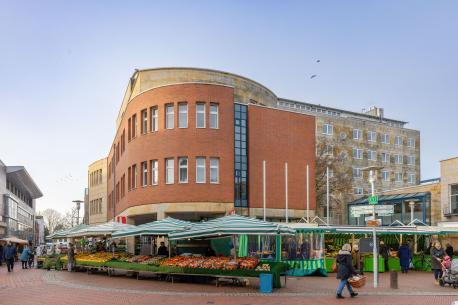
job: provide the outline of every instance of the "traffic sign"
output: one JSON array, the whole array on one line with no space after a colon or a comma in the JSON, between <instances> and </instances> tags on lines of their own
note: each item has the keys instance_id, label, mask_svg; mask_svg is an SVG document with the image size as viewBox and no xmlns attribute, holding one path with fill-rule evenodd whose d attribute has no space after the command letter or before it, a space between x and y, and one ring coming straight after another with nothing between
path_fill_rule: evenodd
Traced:
<instances>
[{"instance_id":1,"label":"traffic sign","mask_svg":"<svg viewBox=\"0 0 458 305\"><path fill-rule=\"evenodd\" d=\"M374 195L373 196L369 196L369 204L373 205L378 204L378 196Z\"/></svg>"}]
</instances>

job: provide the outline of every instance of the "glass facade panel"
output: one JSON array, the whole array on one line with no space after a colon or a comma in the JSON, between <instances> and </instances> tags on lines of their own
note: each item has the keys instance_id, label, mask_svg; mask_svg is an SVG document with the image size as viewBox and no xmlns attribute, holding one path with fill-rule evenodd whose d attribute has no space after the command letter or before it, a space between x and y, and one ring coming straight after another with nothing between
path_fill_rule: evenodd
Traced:
<instances>
[{"instance_id":1,"label":"glass facade panel","mask_svg":"<svg viewBox=\"0 0 458 305\"><path fill-rule=\"evenodd\" d=\"M235 154L234 171L235 194L234 203L234 207L248 207L248 166L247 135L248 122L247 105L234 104L235 113L234 114L235 119L234 124L235 139L234 146L234 156Z\"/></svg>"}]
</instances>

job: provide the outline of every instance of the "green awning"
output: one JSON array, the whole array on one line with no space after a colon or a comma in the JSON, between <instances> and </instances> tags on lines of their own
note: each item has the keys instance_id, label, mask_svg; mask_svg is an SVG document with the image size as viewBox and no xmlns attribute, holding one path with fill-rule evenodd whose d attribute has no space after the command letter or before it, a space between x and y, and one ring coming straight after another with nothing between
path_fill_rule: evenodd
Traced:
<instances>
[{"instance_id":1,"label":"green awning","mask_svg":"<svg viewBox=\"0 0 458 305\"><path fill-rule=\"evenodd\" d=\"M68 236L70 234L86 228L89 227L85 224L81 224L76 226L55 232L47 236L46 238L51 239L55 239L64 238Z\"/></svg>"},{"instance_id":2,"label":"green awning","mask_svg":"<svg viewBox=\"0 0 458 305\"><path fill-rule=\"evenodd\" d=\"M161 220L155 221L137 226L133 228L121 231L113 232L112 237L116 238L133 236L146 235L151 235L162 236L167 235L172 232L191 226L193 224L190 222L176 219L169 217Z\"/></svg>"},{"instance_id":3,"label":"green awning","mask_svg":"<svg viewBox=\"0 0 458 305\"><path fill-rule=\"evenodd\" d=\"M169 234L169 238L173 240L179 239L196 238L210 237L228 235L239 235L243 234L250 235L295 235L295 230L284 225L260 220L237 215L229 215L205 222L198 223L179 231L174 232Z\"/></svg>"}]
</instances>

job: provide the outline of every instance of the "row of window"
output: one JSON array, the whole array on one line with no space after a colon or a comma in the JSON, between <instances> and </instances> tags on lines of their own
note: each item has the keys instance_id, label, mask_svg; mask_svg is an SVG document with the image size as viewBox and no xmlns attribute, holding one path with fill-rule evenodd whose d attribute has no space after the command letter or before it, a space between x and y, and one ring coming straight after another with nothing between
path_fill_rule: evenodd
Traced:
<instances>
[{"instance_id":1,"label":"row of window","mask_svg":"<svg viewBox=\"0 0 458 305\"><path fill-rule=\"evenodd\" d=\"M390 154L385 152L381 152L380 155L380 160L384 163L392 163L401 165L404 164L404 156L400 154L393 154L393 158L392 159ZM355 148L353 148L353 158L358 160L362 160L363 158L363 149ZM378 161L377 157L378 155L377 151L371 150L367 150L367 159L370 161ZM416 160L415 156L409 156L411 155L407 156L406 157L406 161L407 165L411 165L414 166Z\"/></svg>"},{"instance_id":2,"label":"row of window","mask_svg":"<svg viewBox=\"0 0 458 305\"><path fill-rule=\"evenodd\" d=\"M150 160L148 165L148 161L143 161L140 165L140 177L138 174L137 169L137 165L135 164L128 168L128 190L134 189L139 185L143 186L152 185L158 185L159 181L159 164L158 160ZM195 175L195 183L206 183L206 157L195 157L195 166L196 170ZM175 158L166 158L164 161L165 166L164 171L165 184L175 184ZM189 161L188 157L177 157L178 167L178 183L188 183L188 169ZM219 158L213 157L209 158L210 173L209 182L213 184L219 183ZM140 184L138 183L138 179L140 179Z\"/></svg>"},{"instance_id":3,"label":"row of window","mask_svg":"<svg viewBox=\"0 0 458 305\"><path fill-rule=\"evenodd\" d=\"M89 180L90 186L93 186L102 184L102 169L101 169L91 172L90 175Z\"/></svg>"},{"instance_id":4,"label":"row of window","mask_svg":"<svg viewBox=\"0 0 458 305\"><path fill-rule=\"evenodd\" d=\"M98 199L91 200L89 203L89 211L90 215L102 214L102 198L98 198Z\"/></svg>"},{"instance_id":5,"label":"row of window","mask_svg":"<svg viewBox=\"0 0 458 305\"><path fill-rule=\"evenodd\" d=\"M32 207L32 199L28 196L26 195L18 188L12 183L8 180L7 181L6 186L8 190L25 203Z\"/></svg>"},{"instance_id":6,"label":"row of window","mask_svg":"<svg viewBox=\"0 0 458 305\"><path fill-rule=\"evenodd\" d=\"M382 170L381 173L381 180L384 182L390 182L391 180L391 172L388 170ZM402 183L403 182L404 174L401 172L394 172L394 181L398 183ZM362 170L361 168L353 167L353 177L356 178L362 178ZM411 184L415 184L416 182L416 174L414 173L408 173L408 183Z\"/></svg>"},{"instance_id":7,"label":"row of window","mask_svg":"<svg viewBox=\"0 0 458 305\"><path fill-rule=\"evenodd\" d=\"M388 134L379 134L375 131L367 131L367 141L373 143L377 143L380 137L380 143L385 144L391 144L391 136ZM323 126L322 133L326 135L332 136L334 134L334 130L333 125L329 124L324 124ZM363 138L363 131L359 129L353 129L352 136L353 140L361 141ZM398 135L394 137L394 145L399 146L404 145L404 138ZM415 148L415 139L408 136L406 146L408 147ZM343 131L340 135L341 138L344 139L348 136Z\"/></svg>"}]
</instances>

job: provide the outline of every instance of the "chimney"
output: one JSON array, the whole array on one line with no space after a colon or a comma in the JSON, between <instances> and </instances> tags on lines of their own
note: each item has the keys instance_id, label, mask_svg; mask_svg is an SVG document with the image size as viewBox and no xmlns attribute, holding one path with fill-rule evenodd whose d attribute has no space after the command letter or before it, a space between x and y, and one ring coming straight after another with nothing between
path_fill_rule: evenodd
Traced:
<instances>
[{"instance_id":1,"label":"chimney","mask_svg":"<svg viewBox=\"0 0 458 305\"><path fill-rule=\"evenodd\" d=\"M380 119L383 119L384 115L384 109L373 106L373 107L370 108L369 111L366 111L365 114L377 117Z\"/></svg>"}]
</instances>

